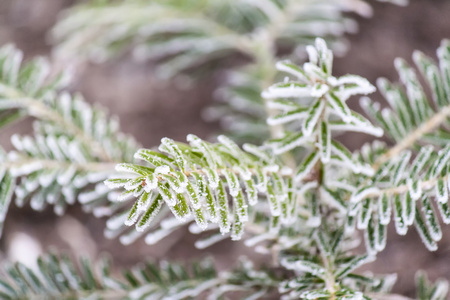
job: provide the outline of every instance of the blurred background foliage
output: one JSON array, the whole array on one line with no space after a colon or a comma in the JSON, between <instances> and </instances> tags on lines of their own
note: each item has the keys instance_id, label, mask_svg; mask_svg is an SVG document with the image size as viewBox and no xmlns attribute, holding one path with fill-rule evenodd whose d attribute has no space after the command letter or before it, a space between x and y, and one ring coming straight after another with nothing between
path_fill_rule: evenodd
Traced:
<instances>
[{"instance_id":1,"label":"blurred background foliage","mask_svg":"<svg viewBox=\"0 0 450 300\"><path fill-rule=\"evenodd\" d=\"M125 52L114 59L99 64L88 62L80 68L71 89L82 93L88 101L98 102L120 117L123 130L133 135L142 144L148 147L157 145L162 137L169 136L176 140L184 140L187 133L193 133L202 138L210 137L220 130L219 122L206 121L202 116L202 111L212 103L215 91L225 76L221 67L230 64L238 67L246 62L246 58L238 55L216 66L218 70L214 75L191 82L182 77L163 82L157 77L155 64L150 61L140 62L133 60L130 53ZM359 25L359 32L346 35L350 46L348 52L336 60L334 69L337 76L348 73L361 75L374 83L378 77L385 77L394 81L398 79L393 64L394 57L404 57L410 60L413 49L418 49L432 57L442 38L450 38L450 2L446 0L411 0L408 8L378 3L373 4L375 15L371 18L355 17ZM96 257L100 252L109 251L118 265L128 266L147 258L166 258L185 259L205 255L193 247L192 237L184 231L180 230L156 246L149 246L140 241L129 248L120 244L118 240L108 240L103 237L104 221L83 213L78 206L71 207L68 214L60 219L49 210L42 213L35 213L29 208L17 210L13 207L7 219L4 236L0 242L0 260L17 258L20 253L16 245L31 245L36 253L53 246ZM65 0L1 0L0 5L0 44L13 43L23 50L27 59L37 55L49 55L52 50L49 33L58 18L64 18L62 11L81 1ZM373 271L382 273L399 272L400 279L395 289L401 293L411 294L414 289L413 278L415 270L423 269L428 271L432 280L440 276L450 280L450 271L447 262L450 257L450 235L447 230L438 251L430 253L423 247L415 231L410 231L405 238L390 233L387 249L379 255L376 265L370 267ZM227 266L231 258L236 257L237 253L249 253L242 244L225 241L206 250L217 258L219 268ZM18 126L11 126L0 133L1 146L10 149L9 137L13 133L27 133L31 131L30 122L23 122ZM356 138L351 139L342 138L347 145L356 148L368 140L363 136ZM357 108L357 101L353 101L353 108ZM381 96L375 95L376 100L381 100ZM32 235L37 240L29 240ZM189 8L193 9L189 0Z\"/></svg>"}]
</instances>

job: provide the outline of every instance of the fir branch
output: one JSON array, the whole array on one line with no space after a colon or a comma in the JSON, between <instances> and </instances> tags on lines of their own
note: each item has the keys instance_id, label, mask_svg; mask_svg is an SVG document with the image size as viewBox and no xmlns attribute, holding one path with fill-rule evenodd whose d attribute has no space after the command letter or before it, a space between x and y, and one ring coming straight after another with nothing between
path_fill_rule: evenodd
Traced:
<instances>
[{"instance_id":1,"label":"fir branch","mask_svg":"<svg viewBox=\"0 0 450 300\"><path fill-rule=\"evenodd\" d=\"M0 230L3 226L4 217L14 196L17 206L23 206L29 199L32 209L41 210L48 204L54 205L55 214L63 214L67 205L73 204L78 197L85 209L90 210L97 206L103 206L103 214L113 209L113 205L105 205L108 190L100 183L108 176L115 173L113 166L118 162L130 158L138 147L134 140L120 132L117 120L113 117L109 118L105 110L100 107L93 107L83 100L81 96L73 96L60 91L68 85L68 75L64 73L52 75L50 64L42 58L36 58L26 62L22 61L23 53L10 45L0 48L0 117L8 116L7 121L14 121L29 115L37 119L33 123L34 137L13 135L11 141L16 150L7 154L0 150L0 183L3 187L4 192L0 207Z\"/></svg>"},{"instance_id":2,"label":"fir branch","mask_svg":"<svg viewBox=\"0 0 450 300\"><path fill-rule=\"evenodd\" d=\"M439 57L439 68L432 59L417 51L413 55L415 63L421 72L427 84L430 88L435 109L433 109L414 71L401 59L396 59L395 65L406 90L406 94L398 87L394 86L384 79L379 79L378 84L384 96L393 109L385 109L380 113L376 105L372 104L368 98L362 99L361 104L368 114L382 125L387 133L396 140L396 144L376 160L373 166L377 170L380 165L399 155L405 150L414 147L419 141L427 141L445 146L448 141L445 137L441 137L437 129L446 123L450 114L450 108L448 97L450 90L448 84L448 66L450 59L449 41L443 40L437 52Z\"/></svg>"},{"instance_id":3,"label":"fir branch","mask_svg":"<svg viewBox=\"0 0 450 300\"><path fill-rule=\"evenodd\" d=\"M392 108L378 112L364 99L362 104L398 144L388 150L379 142L353 153L334 139L337 131L361 132L380 137L383 131L349 108L346 102L352 95L373 93L374 87L365 79L354 75L332 76L333 55L323 39L317 39L315 45L307 47L309 61L300 67L288 61L279 62L276 67L292 77L266 88L263 104L257 92L255 108L261 116L267 114L273 137L261 147L245 144L242 148L225 136L218 136L218 143L209 143L193 135L187 137L189 144L179 143L167 138L162 139L159 151L141 149L136 152L134 143L119 134L111 123L106 133L100 129L107 119L102 113L98 132L88 127L98 123L88 122L86 127L75 120L66 125L65 114L59 114L53 97L41 107L30 103L47 97L19 97L5 106L8 114L21 107L20 100L32 109L28 112L43 119L36 124L36 138L12 138L17 151L9 153L0 173L0 221L2 221L16 183L12 175L19 170L20 182L15 194L30 192L35 207L54 202L54 195L61 193L62 181L73 181L64 186L73 189L82 204L97 215L109 215L107 235L114 237L120 234L122 243L130 244L145 233L147 244L154 244L185 223L192 222L188 229L195 234L204 230L221 231L195 243L201 249L230 236L234 240L241 239L246 232L251 233L245 244L262 253L272 254L276 268L256 270L250 262L244 261L240 270L218 276L208 269L208 275L190 274L178 266L146 266L127 272L124 280L113 281L118 296L137 298L162 297L178 298L197 297L213 289L211 298L220 298L226 291L253 293L252 298L261 297L277 288L285 299L330 299L337 300L394 297L390 292L396 276L364 276L352 272L369 261L386 246L387 226L393 212L396 231L403 236L413 224L429 250L434 251L442 235L435 205L445 223L450 223L449 191L450 151L445 125L449 114L450 42L444 42L439 51L440 69L422 55L415 55L415 61L431 87L435 108L430 104L413 71L401 59L395 62L406 92L380 79L379 85ZM274 80L276 73L271 67L275 59L274 47L296 19L292 2L264 1L251 2L202 2L192 9L193 17L204 13L200 8L210 7L233 8L237 3L248 23L234 22L240 18L227 10L222 17L213 13L213 20L236 36L245 36L245 48L256 60L258 79L251 82L256 91ZM177 58L166 65L167 74L175 74L199 62L223 55L216 49L236 51L235 46L217 45L201 52L186 54L182 48L175 51ZM9 286L3 284L0 293L32 292L32 297L42 290L41 278L18 264L11 277L17 281ZM56 297L88 296L93 291L104 297L110 297L111 278L93 276L88 269L86 281L80 280L80 288L64 293L47 293ZM421 278L420 299L446 299L448 283L439 280L435 285L424 285ZM109 174L112 161L120 162L115 169L122 174L104 181L109 188L124 188L123 194L106 191L97 175ZM367 254L354 256L355 228L364 231ZM416 153L412 151L421 142L429 142L437 147L424 146ZM129 152L135 153L134 158L145 161L146 165L135 164ZM174 41L168 41L152 49L163 49ZM126 32L115 41L120 43L128 39ZM135 225L136 230L128 231L122 225ZM101 153L91 142L96 142L106 153ZM178 1L163 3L172 9ZM364 2L355 1L362 9L368 9ZM39 171L21 164L39 166ZM44 110L48 105L57 116ZM93 191L87 187L92 183L96 184ZM61 134L57 127L70 132ZM156 282L148 279L156 274ZM227 42L219 38L213 42ZM39 184L42 190L34 192Z\"/></svg>"},{"instance_id":4,"label":"fir branch","mask_svg":"<svg viewBox=\"0 0 450 300\"><path fill-rule=\"evenodd\" d=\"M391 206L394 213L395 226L398 234L405 235L410 225L415 225L426 247L432 251L437 250L437 244L442 235L437 215L430 202L430 197L435 199L440 216L445 224L450 224L450 213L448 201L449 189L448 185L450 150L448 143L446 123L450 114L448 95L450 91L448 80L450 56L450 43L444 40L438 50L439 68L431 59L416 51L413 56L415 62L431 90L433 108L414 72L402 59L396 59L395 64L406 92L383 79L377 81L380 89L392 108L379 112L377 107L371 105L368 99L363 99L362 104L366 111L383 126L386 132L398 142L391 149L377 146L363 148L360 154L360 159L372 165L376 172L371 176L357 178L357 188L349 193L349 206L353 207L349 213L359 218L358 228L365 231L371 248L384 248L385 241L376 246L374 229L378 226L384 227L390 222ZM372 214L373 228L368 227L370 216ZM419 143L423 144L419 149Z\"/></svg>"},{"instance_id":5,"label":"fir branch","mask_svg":"<svg viewBox=\"0 0 450 300\"><path fill-rule=\"evenodd\" d=\"M273 159L268 154L254 146L246 145L245 147L249 152L243 151L229 139L223 136L219 136L220 144L210 144L193 135L188 135L189 146L175 142L167 138L162 139L162 143L159 148L164 154L142 148L136 153L135 157L150 163L150 167L128 164L121 164L117 165L117 171L133 173L132 177L125 177L113 178L105 182L111 188L124 187L126 190L119 199L134 195L140 197L129 214L125 223L130 226L136 223L136 229L144 231L161 208L164 201L176 217L182 222L188 220L191 215L201 229L205 230L209 222L218 224L222 235L231 232L232 239L240 239L243 233L245 223L249 221L248 205L253 206L258 202L258 192L265 193L269 204L271 215L278 216L282 214L287 218L288 211L281 208L286 205L286 185L283 172ZM225 186L227 186L233 201L230 210Z\"/></svg>"},{"instance_id":6,"label":"fir branch","mask_svg":"<svg viewBox=\"0 0 450 300\"><path fill-rule=\"evenodd\" d=\"M57 24L53 31L53 36L57 44L56 53L68 56L86 58L102 61L125 51L130 48L137 59L153 59L158 61L156 75L166 78L174 76L189 69L191 73L214 60L228 57L233 53L240 52L254 61L240 72L257 77L257 96L253 99L235 99L239 106L237 110L231 107L210 108L207 114L210 119L219 118L227 129L235 136L246 137L245 142L254 141L259 144L270 133L271 138L278 138L284 134L283 124L268 127L263 123L266 116L273 117L275 112L259 94L275 80L276 72L272 67L278 58L275 50L281 45L293 54L297 53L300 48L303 53L305 47L316 36L326 37L329 42L342 46L342 35L355 30L355 23L343 14L349 10L368 17L371 10L370 5L363 1L310 1L299 3L295 1L246 1L239 0L226 2L214 1L207 1L200 3L193 1L181 3L171 1L148 3L144 1L121 2L104 5L83 4L67 11L68 16ZM288 152L281 156L292 169L296 165L295 160ZM257 113L243 114L242 109L250 110L257 105ZM260 131L259 138L255 140L255 130ZM223 110L229 111L233 112L223 117ZM225 102L230 102L230 98L225 95ZM117 11L121 12L120 17L114 16ZM233 83L228 82L224 90Z\"/></svg>"},{"instance_id":7,"label":"fir branch","mask_svg":"<svg viewBox=\"0 0 450 300\"><path fill-rule=\"evenodd\" d=\"M247 295L269 290L276 286L277 281L276 277L270 277L263 271L256 270L248 261L244 260L234 269L226 273L218 274L211 260L207 259L200 262L192 262L189 267L176 263L164 261L157 263L147 262L129 269L122 270L123 276L117 276L112 272L111 261L105 257L94 263L83 257L78 262L63 254L59 255L50 253L39 257L37 262L38 270L33 270L20 263L10 264L3 264L3 273L0 279L0 295L4 300L39 299L79 299L84 298L113 299L188 299L208 295L210 299L217 299L228 292ZM221 290L222 286L227 286L227 290Z\"/></svg>"},{"instance_id":8,"label":"fir branch","mask_svg":"<svg viewBox=\"0 0 450 300\"><path fill-rule=\"evenodd\" d=\"M367 172L371 173L370 167L355 161L346 148L333 140L332 132L336 130L347 130L352 131L354 126L361 126L363 132L379 136L381 132L379 128L375 128L365 119L350 110L346 102L352 95L367 94L374 91L374 87L364 79L354 75L348 75L338 78L333 77L331 72L332 68L333 55L322 39L317 39L314 47L307 47L310 61L299 67L287 61L276 64L279 69L292 75L295 79L287 80L269 87L263 96L270 101L271 106L283 111L268 120L269 124L291 123L295 124L300 132L291 134L285 133L284 137L269 142L277 155L297 147L307 148L309 153L299 165L294 178L298 187L311 181L317 183L307 195L309 204L310 215L306 225L315 229L315 244L309 246L315 248L317 255L313 258L304 256L295 261L282 260L282 266L300 272L304 272L316 278L319 282L309 285L305 285L303 292L297 295L305 299L314 299L322 297L329 299L345 299L345 297L361 297L360 293L346 288L340 283L341 277L346 277L349 272L368 260L370 256L364 257L353 257L354 262L342 263L336 260L337 253L331 253L329 243L333 230L340 231L341 222L335 223L321 217L325 214L331 214L333 210L328 207L323 191L327 189L328 180L325 180L332 166L342 159L346 160L347 166L353 173ZM336 128L331 125L340 122L340 126Z\"/></svg>"}]
</instances>

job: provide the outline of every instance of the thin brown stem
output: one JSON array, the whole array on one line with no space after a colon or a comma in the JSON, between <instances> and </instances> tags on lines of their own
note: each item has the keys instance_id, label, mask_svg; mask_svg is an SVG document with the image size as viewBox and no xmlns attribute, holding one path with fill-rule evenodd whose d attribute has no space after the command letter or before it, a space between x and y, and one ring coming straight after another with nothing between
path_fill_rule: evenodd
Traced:
<instances>
[{"instance_id":1,"label":"thin brown stem","mask_svg":"<svg viewBox=\"0 0 450 300\"><path fill-rule=\"evenodd\" d=\"M40 165L42 169L67 169L74 166L77 171L101 172L104 171L114 171L116 164L107 162L92 162L82 163L63 162L54 160L38 159L33 159L28 158L18 161L9 161L0 163L0 167L7 169L19 168L24 165L35 164Z\"/></svg>"},{"instance_id":2,"label":"thin brown stem","mask_svg":"<svg viewBox=\"0 0 450 300\"><path fill-rule=\"evenodd\" d=\"M390 195L403 194L407 192L408 192L409 188L407 185L401 185L396 187L392 188L381 189L375 192L373 192L367 195L367 197L374 198L374 197L378 197L384 194ZM424 181L420 183L420 186L422 190L428 190L436 186L437 182L439 179L448 180L449 176L450 175L448 175L441 178L435 178Z\"/></svg>"},{"instance_id":3,"label":"thin brown stem","mask_svg":"<svg viewBox=\"0 0 450 300\"><path fill-rule=\"evenodd\" d=\"M47 106L43 102L33 98L28 97L17 90L12 88L5 89L5 90L9 97L17 103L17 107L28 109L29 114L37 118L52 122L74 135L74 138L86 145L90 150L91 148L93 154L103 161L108 162L113 162L113 160L101 143L98 142L95 138L84 131L74 123L67 120L61 115Z\"/></svg>"},{"instance_id":4,"label":"thin brown stem","mask_svg":"<svg viewBox=\"0 0 450 300\"><path fill-rule=\"evenodd\" d=\"M280 10L272 10L272 15L273 21L258 34L258 38L252 38L248 40L249 48L254 50L251 53L256 65L260 66L262 74L261 85L261 91L273 85L277 72L274 68L277 57L275 53L276 45L276 40L279 35L279 32L283 30L284 26L289 23L293 16L295 11L294 7L288 7L282 11ZM295 158L288 152L281 155L281 157L286 166L295 169L297 165ZM284 133L284 129L282 125L278 125L274 126L269 126L270 134L271 138L280 138ZM268 100L263 99L267 117L273 117L278 113L274 110L268 107ZM291 1L290 6L293 6Z\"/></svg>"},{"instance_id":5,"label":"thin brown stem","mask_svg":"<svg viewBox=\"0 0 450 300\"><path fill-rule=\"evenodd\" d=\"M374 299L383 300L414 300L411 298L396 294L386 294L374 293L370 293L367 295Z\"/></svg>"},{"instance_id":6,"label":"thin brown stem","mask_svg":"<svg viewBox=\"0 0 450 300\"><path fill-rule=\"evenodd\" d=\"M412 146L422 137L426 134L432 131L441 125L450 115L450 106L445 107L426 122L424 123L398 143L386 153L379 157L373 166L376 171L380 166L391 158L397 155L406 149Z\"/></svg>"}]
</instances>

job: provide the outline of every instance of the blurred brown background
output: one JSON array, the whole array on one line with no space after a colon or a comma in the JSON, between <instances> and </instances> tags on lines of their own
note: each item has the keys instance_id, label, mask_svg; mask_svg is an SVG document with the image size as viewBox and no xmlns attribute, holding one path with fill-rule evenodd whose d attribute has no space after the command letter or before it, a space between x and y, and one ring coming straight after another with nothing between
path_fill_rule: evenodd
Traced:
<instances>
[{"instance_id":1,"label":"blurred brown background","mask_svg":"<svg viewBox=\"0 0 450 300\"><path fill-rule=\"evenodd\" d=\"M155 146L164 135L183 141L188 133L194 133L204 139L218 129L217 124L206 123L201 118L201 110L212 101L212 92L219 83L217 78L203 79L192 87L187 88L171 83L160 82L155 78L150 64L138 64L125 56L113 62L100 65L89 65L74 84L73 89L82 93L89 101L98 102L109 108L111 113L119 115L123 130L133 135L145 146ZM396 81L398 77L393 66L393 59L399 55L411 61L412 50L418 49L433 57L441 39L450 37L450 0L412 0L407 8L384 4L374 3L374 17L370 19L357 18L360 24L360 33L348 36L351 47L346 56L336 59L335 72L339 74L350 73L362 75L374 83L377 78L382 76ZM164 257L179 258L197 257L206 254L193 248L193 238L182 229L158 246L147 246L142 241L127 247L114 240L103 239L104 222L84 213L77 207L72 207L64 218L58 218L49 210L38 214L27 208L19 209L12 207L0 245L0 260L12 255L14 238L24 233L35 238L43 250L53 246L75 252L83 252L93 255L106 251L112 253L117 265L130 265L140 261L143 257L158 258ZM51 49L47 37L48 30L55 22L59 12L75 2L71 0L0 0L0 45L12 42L25 52L27 58L36 55L48 55ZM444 238L439 244L439 251L428 253L413 228L406 237L399 237L391 229L386 250L381 254L371 270L381 273L399 272L400 278L395 288L398 292L411 294L414 290L413 277L417 269L426 269L434 279L440 276L450 280L450 228L444 228ZM223 242L205 251L217 257L220 265L224 266L244 248L241 243ZM25 123L0 133L0 142L3 147L9 148L9 137L12 132L26 133L30 128L29 123ZM367 140L359 137L346 140L347 145L358 147ZM355 108L358 100L353 100ZM248 248L245 253L251 253Z\"/></svg>"}]
</instances>

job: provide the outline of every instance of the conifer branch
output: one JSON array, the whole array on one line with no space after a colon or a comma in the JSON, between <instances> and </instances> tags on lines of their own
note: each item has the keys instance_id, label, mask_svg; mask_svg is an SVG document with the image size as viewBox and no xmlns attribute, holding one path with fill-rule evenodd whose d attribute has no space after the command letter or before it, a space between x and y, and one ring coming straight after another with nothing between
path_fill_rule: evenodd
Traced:
<instances>
[{"instance_id":1,"label":"conifer branch","mask_svg":"<svg viewBox=\"0 0 450 300\"><path fill-rule=\"evenodd\" d=\"M154 2L114 2L114 7L86 4L66 23L61 21L59 28L64 48L97 36L82 52L104 60L131 45L134 55L158 60L162 76L170 77L231 53L242 52L254 59L254 64L239 72L243 77L227 87L234 106L243 113L254 112L256 127L272 137L260 146L245 143L242 147L222 134L216 143L207 142L193 135L188 135L186 144L163 138L158 149L138 149L136 144L118 131L118 124L108 118L103 110L91 107L82 100L59 94L59 90L46 82L45 68L30 68L39 72L29 75L16 54L6 55L0 50L0 94L7 97L0 100L0 113L14 119L26 113L36 117L34 137L13 135L12 141L15 151L0 156L0 226L13 195L19 207L29 200L32 208L39 210L50 203L59 214L76 200L97 216L108 216L105 235L128 245L145 235L145 243L153 245L187 223L190 233L213 232L195 242L195 247L202 249L229 237L272 257L274 266L257 270L246 259L238 269L218 275L211 266L193 265L192 271L170 263L143 266L127 271L124 278L111 277L106 267L97 275L92 272L91 264L85 262L78 271L56 257L40 260L40 271L34 272L19 264L8 269L8 282L0 281L0 297L33 299L43 294L57 298L94 296L139 299L219 297L229 291L255 299L276 291L285 299L391 299L396 275L378 276L356 274L358 268L374 259L386 246L387 227L392 218L398 234L405 235L410 226L415 226L426 247L433 252L443 235L436 208L444 223L450 224L450 147L446 124L450 111L450 42L444 42L439 51L439 68L421 53L413 55L415 62L431 87L434 105L430 104L413 70L399 58L396 63L404 89L382 79L377 83L392 108L380 111L366 99L360 103L382 127L377 127L349 107L346 102L351 96L371 93L376 89L365 79L356 75L332 76L333 54L323 39L316 39L315 45L306 47L309 61L300 66L287 60L276 63L276 68L289 75L284 81L271 85L275 78L276 47L281 44L288 49L300 40L309 40L318 27L331 41L353 27L342 14L343 6L368 14L371 7L364 1L313 1L300 4L294 1L213 1L199 2L187 0ZM335 139L336 132L362 132L379 138L384 131L398 143L390 149L378 141L353 153ZM419 298L444 300L448 291L448 284L442 279L433 284L419 275ZM356 229L363 231L366 253L355 252ZM309 13L324 3L329 5L330 13ZM311 21L315 25L301 33L295 30ZM130 14L112 15L128 4ZM270 129L260 124L265 115Z\"/></svg>"},{"instance_id":2,"label":"conifer branch","mask_svg":"<svg viewBox=\"0 0 450 300\"><path fill-rule=\"evenodd\" d=\"M432 101L428 100L423 88L419 81L415 72L405 61L399 58L395 60L395 65L406 93L401 88L390 83L385 79L379 79L378 86L392 108L383 109L380 113L378 104L371 103L369 99L361 99L361 104L367 113L382 126L389 135L396 140L396 144L376 160L372 167L377 169L386 162L412 147L422 140L437 144L444 147L448 142L445 136L445 130L441 131L437 130L447 121L450 114L450 105L449 98L450 92L448 80L448 65L450 61L450 54L449 41L444 40L437 51L439 59L439 66L434 63L432 59L418 51L414 52L413 59L429 87L432 95Z\"/></svg>"},{"instance_id":3,"label":"conifer branch","mask_svg":"<svg viewBox=\"0 0 450 300\"><path fill-rule=\"evenodd\" d=\"M193 135L188 135L189 146L175 142L167 138L162 139L162 143L159 148L164 154L146 149L140 149L134 157L151 163L149 167L132 164L119 164L115 170L134 174L123 177L109 179L105 183L112 188L125 187L126 190L119 199L134 195L139 197L129 214L125 223L132 226L135 222L137 231L144 231L158 212L164 201L179 221L186 221L192 214L199 227L205 230L210 222L219 225L222 235L231 232L232 239L240 239L244 231L244 224L249 221L248 205L253 206L258 202L258 192L266 194L271 214L277 216L282 213L282 202L286 202L286 188L282 172L276 163L274 158L264 151L252 145L244 145L245 151L241 150L234 142L224 136L219 136L220 144L210 144ZM233 199L232 206L228 203L225 185L229 187L229 193ZM253 179L257 178L257 184Z\"/></svg>"},{"instance_id":4,"label":"conifer branch","mask_svg":"<svg viewBox=\"0 0 450 300\"><path fill-rule=\"evenodd\" d=\"M439 223L438 214L445 224L450 224L449 189L449 173L450 151L447 128L445 127L450 115L449 87L450 41L444 40L438 50L439 66L423 54L416 51L413 56L414 61L431 90L432 101L428 100L425 92L413 69L402 59L395 59L395 65L399 73L402 86L393 85L385 79L379 79L378 86L391 107L380 111L378 105L371 103L369 99L362 99L361 103L366 112L382 126L387 134L397 142L394 147L387 150L381 145L364 146L359 155L361 160L371 164L376 172L372 176L359 177L356 189L350 192L348 204L350 209L349 214L353 217L358 217L358 228L365 230L369 247L375 252L385 247L385 230L377 231L376 227L383 228L389 223L393 210L395 227L398 234L402 235L406 234L410 226L414 225L427 248L431 251L437 250L437 243L442 237L442 231ZM383 236L383 241L377 245L375 238L377 234ZM376 215L377 219L370 225L370 215ZM433 197L438 209L437 213L431 203Z\"/></svg>"},{"instance_id":5,"label":"conifer branch","mask_svg":"<svg viewBox=\"0 0 450 300\"><path fill-rule=\"evenodd\" d=\"M99 262L93 263L82 257L79 261L73 260L66 255L58 255L50 253L39 257L37 262L38 270L33 270L20 263L2 265L4 271L0 278L0 296L6 300L33 299L79 299L83 298L116 299L178 299L195 298L208 294L212 300L231 292L246 295L266 291L276 286L277 278L274 276L264 282L252 265L244 261L234 269L225 274L218 275L212 262L207 259L200 262L192 262L190 266L186 267L178 263L168 262L155 263L147 262L131 269L122 270L123 277L114 275L111 270L111 262L104 256ZM228 289L221 290L224 285Z\"/></svg>"},{"instance_id":6,"label":"conifer branch","mask_svg":"<svg viewBox=\"0 0 450 300\"><path fill-rule=\"evenodd\" d=\"M310 286L303 293L299 294L300 298L309 299L323 298L332 299L340 299L345 295L350 297L356 296L351 290L347 290L341 286L339 277L347 273L338 271L345 267L334 263L329 244L328 235L334 236L337 224L330 224L321 216L333 213L326 203L323 191L327 189L327 173L336 159L346 159L348 167L353 164L357 164L348 153L343 146L337 144L332 137L332 129L353 130L354 122L362 122L366 128L364 132L380 136L380 129L371 126L369 122L363 118L354 114L347 106L345 102L352 95L361 93L365 94L373 92L374 88L366 81L358 76L348 75L341 78L336 78L331 75L333 57L323 40L317 38L315 47L308 47L310 62L304 64L303 69L287 61L276 64L279 69L292 75L295 79L285 81L269 87L264 94L270 105L278 110L283 110L279 114L269 118L268 123L273 125L297 122L301 124L300 134L292 134L298 138L298 142L291 135L272 141L274 153L280 154L288 151L296 147L306 148L310 153L299 166L295 178L298 187L311 181L315 183L308 196L310 215L305 225L315 229L315 243L309 246L315 248L315 260L301 255L291 262L282 260L282 265L287 268L316 276L321 279L321 284L314 287ZM330 115L341 120L340 127L332 127ZM355 257L355 268L367 258L361 258ZM361 165L353 168L359 172L367 166ZM334 230L326 230L330 225Z\"/></svg>"},{"instance_id":7,"label":"conifer branch","mask_svg":"<svg viewBox=\"0 0 450 300\"><path fill-rule=\"evenodd\" d=\"M101 182L115 172L113 167L116 163L130 158L138 146L134 140L120 132L117 119L108 117L106 111L99 107L93 107L83 100L81 96L73 96L60 91L68 86L68 73L52 74L50 64L42 58L36 58L26 62L22 61L23 53L8 44L0 49L0 126L28 115L36 118L33 128L34 137L13 135L10 140L16 149L7 154L0 150L0 189L2 194L0 198L0 229L2 229L6 213L13 197L17 206L22 206L29 201L32 208L36 210L42 210L49 204L53 205L54 211L59 215L63 214L68 204L73 204L78 199L87 211L100 206L104 206L109 193ZM114 211L114 204L109 204L103 211ZM1 119L6 116L7 122Z\"/></svg>"}]
</instances>

